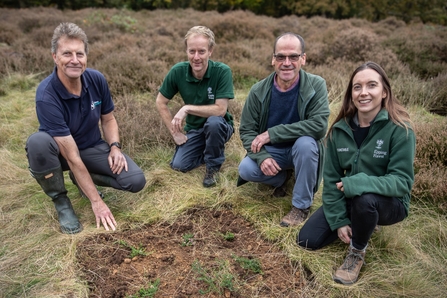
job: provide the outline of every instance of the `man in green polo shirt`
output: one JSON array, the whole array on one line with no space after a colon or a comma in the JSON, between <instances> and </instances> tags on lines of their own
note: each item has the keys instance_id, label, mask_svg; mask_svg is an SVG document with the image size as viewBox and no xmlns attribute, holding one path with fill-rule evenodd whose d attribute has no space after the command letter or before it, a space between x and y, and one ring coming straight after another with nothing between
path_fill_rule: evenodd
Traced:
<instances>
[{"instance_id":1,"label":"man in green polo shirt","mask_svg":"<svg viewBox=\"0 0 447 298\"><path fill-rule=\"evenodd\" d=\"M206 164L206 172L203 182L204 187L215 186L218 173L225 159L224 150L225 146L234 132L232 115L228 111L228 101L234 97L232 74L231 70L226 64L209 60L215 45L214 34L209 28L202 26L195 26L190 29L185 36L185 43L188 60L175 64L168 73L161 86L156 101L156 106L164 123L169 130L177 147L170 165L173 169L185 172L192 170L202 164ZM173 117L168 107L168 103L178 92L181 96L185 104Z\"/></svg>"}]
</instances>

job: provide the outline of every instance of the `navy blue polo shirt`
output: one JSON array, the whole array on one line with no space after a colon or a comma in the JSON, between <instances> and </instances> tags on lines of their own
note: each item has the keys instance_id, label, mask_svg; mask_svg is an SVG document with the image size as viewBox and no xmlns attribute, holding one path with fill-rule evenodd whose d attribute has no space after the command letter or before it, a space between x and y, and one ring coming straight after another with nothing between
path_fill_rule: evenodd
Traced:
<instances>
[{"instance_id":1,"label":"navy blue polo shirt","mask_svg":"<svg viewBox=\"0 0 447 298\"><path fill-rule=\"evenodd\" d=\"M39 131L43 131L54 137L72 135L77 145L79 150L93 147L103 142L98 124L102 114L108 114L114 110L114 105L106 79L99 71L87 68L81 76L82 88L80 97L69 93L57 76L57 68L55 68L52 74L43 80L39 85L36 92L36 113L40 124Z\"/></svg>"}]
</instances>

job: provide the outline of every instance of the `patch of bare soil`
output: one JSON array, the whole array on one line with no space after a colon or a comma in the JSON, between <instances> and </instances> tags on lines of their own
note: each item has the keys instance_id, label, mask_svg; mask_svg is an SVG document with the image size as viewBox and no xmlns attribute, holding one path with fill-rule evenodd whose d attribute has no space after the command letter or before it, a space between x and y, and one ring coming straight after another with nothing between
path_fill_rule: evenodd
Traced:
<instances>
[{"instance_id":1,"label":"patch of bare soil","mask_svg":"<svg viewBox=\"0 0 447 298\"><path fill-rule=\"evenodd\" d=\"M83 279L87 280L91 290L90 297L297 297L305 282L304 277L300 275L297 264L293 264L285 255L271 243L262 239L249 222L233 213L230 209L216 210L194 208L171 225L166 223L147 226L141 229L122 232L95 235L79 243L77 249L77 258L83 273Z\"/></svg>"}]
</instances>

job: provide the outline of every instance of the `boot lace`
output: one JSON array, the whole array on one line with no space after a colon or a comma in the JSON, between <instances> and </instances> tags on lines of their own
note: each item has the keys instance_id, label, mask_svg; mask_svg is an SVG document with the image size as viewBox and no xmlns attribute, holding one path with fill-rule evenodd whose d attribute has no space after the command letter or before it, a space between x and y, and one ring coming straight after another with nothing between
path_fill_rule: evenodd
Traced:
<instances>
[{"instance_id":1,"label":"boot lace","mask_svg":"<svg viewBox=\"0 0 447 298\"><path fill-rule=\"evenodd\" d=\"M364 261L364 257L361 253L355 252L352 249L346 257L344 262L342 266L342 269L345 270L352 271L357 265L359 261L363 261L363 262L366 266L366 262Z\"/></svg>"}]
</instances>

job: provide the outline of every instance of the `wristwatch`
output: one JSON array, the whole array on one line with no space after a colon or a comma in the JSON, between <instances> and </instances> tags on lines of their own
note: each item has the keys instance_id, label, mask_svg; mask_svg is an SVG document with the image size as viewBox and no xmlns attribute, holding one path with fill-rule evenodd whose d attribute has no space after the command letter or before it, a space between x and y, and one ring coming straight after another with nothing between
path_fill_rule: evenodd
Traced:
<instances>
[{"instance_id":1,"label":"wristwatch","mask_svg":"<svg viewBox=\"0 0 447 298\"><path fill-rule=\"evenodd\" d=\"M110 144L110 147L115 146L120 149L121 149L121 144L118 142L114 142Z\"/></svg>"}]
</instances>

